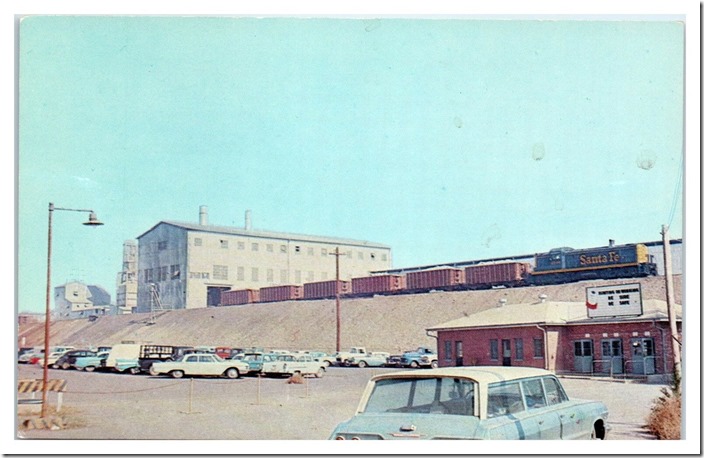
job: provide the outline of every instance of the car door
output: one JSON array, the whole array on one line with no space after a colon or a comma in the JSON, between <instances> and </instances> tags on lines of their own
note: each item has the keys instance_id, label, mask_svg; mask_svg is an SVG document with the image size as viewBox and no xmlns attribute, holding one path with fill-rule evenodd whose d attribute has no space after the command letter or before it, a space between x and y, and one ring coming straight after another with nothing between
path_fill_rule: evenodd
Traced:
<instances>
[{"instance_id":1,"label":"car door","mask_svg":"<svg viewBox=\"0 0 704 458\"><path fill-rule=\"evenodd\" d=\"M192 355L188 355L184 357L182 367L185 375L191 375L198 374L199 363L198 360L198 355L194 354Z\"/></svg>"},{"instance_id":2,"label":"car door","mask_svg":"<svg viewBox=\"0 0 704 458\"><path fill-rule=\"evenodd\" d=\"M534 422L538 432L538 438L545 440L553 440L560 439L561 435L561 421L554 407L548 405L545 389L542 378L525 379L521 382L525 405L528 416L527 421Z\"/></svg>"},{"instance_id":3,"label":"car door","mask_svg":"<svg viewBox=\"0 0 704 458\"><path fill-rule=\"evenodd\" d=\"M545 389L547 403L557 415L560 421L560 439L577 439L584 435L585 429L591 432L591 425L586 424L586 416L585 412L568 399L559 381L553 377L544 377L543 382Z\"/></svg>"},{"instance_id":4,"label":"car door","mask_svg":"<svg viewBox=\"0 0 704 458\"><path fill-rule=\"evenodd\" d=\"M527 411L523 397L521 384L517 381L488 384L487 419L486 425L490 432L491 439L514 440L540 439L540 430L537 419L532 413Z\"/></svg>"}]
</instances>

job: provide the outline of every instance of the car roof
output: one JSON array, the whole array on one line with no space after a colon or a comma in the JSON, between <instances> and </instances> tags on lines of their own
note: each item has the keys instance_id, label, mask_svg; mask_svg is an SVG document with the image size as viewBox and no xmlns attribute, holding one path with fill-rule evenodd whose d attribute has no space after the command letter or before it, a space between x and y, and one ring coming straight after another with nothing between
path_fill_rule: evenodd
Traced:
<instances>
[{"instance_id":1,"label":"car roof","mask_svg":"<svg viewBox=\"0 0 704 458\"><path fill-rule=\"evenodd\" d=\"M470 367L450 367L433 369L429 369L421 371L406 371L381 374L373 377L372 380L403 378L432 378L440 376L469 378L484 384L520 379L530 377L535 377L549 375L555 375L551 372L544 369L525 367L483 366L472 366Z\"/></svg>"}]
</instances>

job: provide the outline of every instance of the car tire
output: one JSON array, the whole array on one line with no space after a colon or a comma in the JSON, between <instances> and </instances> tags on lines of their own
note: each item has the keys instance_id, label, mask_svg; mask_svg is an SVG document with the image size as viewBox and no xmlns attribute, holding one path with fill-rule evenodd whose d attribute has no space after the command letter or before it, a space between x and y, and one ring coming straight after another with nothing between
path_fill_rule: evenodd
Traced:
<instances>
[{"instance_id":1,"label":"car tire","mask_svg":"<svg viewBox=\"0 0 704 458\"><path fill-rule=\"evenodd\" d=\"M323 377L325 373L325 369L322 367L320 368L319 368L315 375L316 378L321 378Z\"/></svg>"},{"instance_id":2,"label":"car tire","mask_svg":"<svg viewBox=\"0 0 704 458\"><path fill-rule=\"evenodd\" d=\"M413 361L410 363L410 367L415 369L419 367L419 365L417 361Z\"/></svg>"},{"instance_id":3,"label":"car tire","mask_svg":"<svg viewBox=\"0 0 704 458\"><path fill-rule=\"evenodd\" d=\"M68 370L70 368L70 364L68 362L64 362L61 366L61 369L66 370Z\"/></svg>"},{"instance_id":4,"label":"car tire","mask_svg":"<svg viewBox=\"0 0 704 458\"><path fill-rule=\"evenodd\" d=\"M240 375L238 369L234 368L230 368L225 371L225 376L230 379L235 379L239 378Z\"/></svg>"},{"instance_id":5,"label":"car tire","mask_svg":"<svg viewBox=\"0 0 704 458\"><path fill-rule=\"evenodd\" d=\"M93 366L87 366L83 369L87 372L93 372L95 369L95 367Z\"/></svg>"},{"instance_id":6,"label":"car tire","mask_svg":"<svg viewBox=\"0 0 704 458\"><path fill-rule=\"evenodd\" d=\"M330 361L326 361L328 360L324 361L323 363L325 367L329 367L331 365Z\"/></svg>"},{"instance_id":7,"label":"car tire","mask_svg":"<svg viewBox=\"0 0 704 458\"><path fill-rule=\"evenodd\" d=\"M156 376L159 375L154 368L153 365L152 365L149 370L149 374L152 376Z\"/></svg>"},{"instance_id":8,"label":"car tire","mask_svg":"<svg viewBox=\"0 0 704 458\"><path fill-rule=\"evenodd\" d=\"M175 371L171 371L170 374L173 378L179 379L183 377L184 375L183 371L179 370L173 370Z\"/></svg>"},{"instance_id":9,"label":"car tire","mask_svg":"<svg viewBox=\"0 0 704 458\"><path fill-rule=\"evenodd\" d=\"M430 367L434 369L437 368L438 368L438 362L436 361L432 361Z\"/></svg>"},{"instance_id":10,"label":"car tire","mask_svg":"<svg viewBox=\"0 0 704 458\"><path fill-rule=\"evenodd\" d=\"M140 373L140 369L137 367L133 367L129 369L130 374L135 375Z\"/></svg>"},{"instance_id":11,"label":"car tire","mask_svg":"<svg viewBox=\"0 0 704 458\"><path fill-rule=\"evenodd\" d=\"M358 367L363 368L367 367L367 363L363 360L359 362Z\"/></svg>"}]
</instances>

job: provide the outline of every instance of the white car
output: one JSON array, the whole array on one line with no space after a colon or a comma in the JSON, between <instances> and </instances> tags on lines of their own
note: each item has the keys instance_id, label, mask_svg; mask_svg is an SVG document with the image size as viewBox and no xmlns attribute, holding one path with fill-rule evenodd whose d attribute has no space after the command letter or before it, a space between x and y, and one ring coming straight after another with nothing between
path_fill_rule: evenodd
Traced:
<instances>
[{"instance_id":1,"label":"white car","mask_svg":"<svg viewBox=\"0 0 704 458\"><path fill-rule=\"evenodd\" d=\"M238 360L225 360L214 354L206 353L192 353L183 356L174 361L160 362L155 362L151 367L150 374L154 376L163 375L169 375L175 378L180 378L185 375L190 376L222 376L233 379L238 378L249 371L249 367L246 362Z\"/></svg>"},{"instance_id":2,"label":"white car","mask_svg":"<svg viewBox=\"0 0 704 458\"><path fill-rule=\"evenodd\" d=\"M304 375L313 375L318 378L323 377L325 370L325 364L321 362L313 360L311 356L306 354L298 357L290 354L288 355L280 355L274 360L266 361L262 364L261 375L292 375L297 374Z\"/></svg>"}]
</instances>

